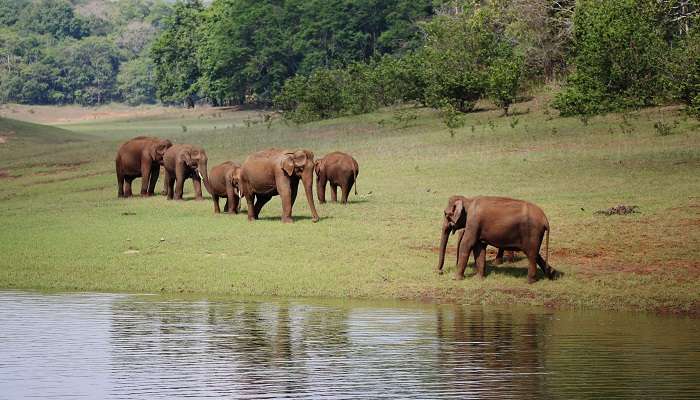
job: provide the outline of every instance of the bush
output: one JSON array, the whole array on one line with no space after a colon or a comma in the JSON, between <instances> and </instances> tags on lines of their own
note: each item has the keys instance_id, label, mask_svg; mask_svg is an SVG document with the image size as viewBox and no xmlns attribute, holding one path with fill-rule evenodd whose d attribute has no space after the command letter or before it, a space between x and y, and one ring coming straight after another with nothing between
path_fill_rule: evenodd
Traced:
<instances>
[{"instance_id":1,"label":"bush","mask_svg":"<svg viewBox=\"0 0 700 400\"><path fill-rule=\"evenodd\" d=\"M520 84L523 68L523 63L519 58L514 57L511 59L497 60L490 68L488 74L488 86L487 93L491 100L500 108L504 109L504 114L507 115L510 105L515 102Z\"/></svg>"},{"instance_id":2,"label":"bush","mask_svg":"<svg viewBox=\"0 0 700 400\"><path fill-rule=\"evenodd\" d=\"M687 111L694 116L700 118L700 31L697 31L681 42L669 66L672 73L672 80L674 88L675 97L687 105Z\"/></svg>"},{"instance_id":3,"label":"bush","mask_svg":"<svg viewBox=\"0 0 700 400\"><path fill-rule=\"evenodd\" d=\"M656 2L649 0L628 0L610 1L582 0L578 3L574 19L574 62L575 70L569 77L563 91L556 98L553 104L564 115L588 115L654 104L666 94L664 82L664 60L668 55L668 48L663 38L663 32L656 20Z\"/></svg>"}]
</instances>

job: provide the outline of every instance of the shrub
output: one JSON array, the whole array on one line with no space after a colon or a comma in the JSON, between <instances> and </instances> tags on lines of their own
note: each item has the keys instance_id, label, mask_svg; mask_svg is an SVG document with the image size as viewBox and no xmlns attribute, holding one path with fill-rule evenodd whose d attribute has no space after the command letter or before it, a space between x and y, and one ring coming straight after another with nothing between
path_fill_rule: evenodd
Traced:
<instances>
[{"instance_id":1,"label":"shrub","mask_svg":"<svg viewBox=\"0 0 700 400\"><path fill-rule=\"evenodd\" d=\"M659 98L665 95L663 59L669 53L660 28L655 19L656 3L651 0L628 0L610 1L582 0L578 3L574 19L574 62L575 70L569 77L564 89L556 98L553 104L564 115L588 115L617 110L654 104Z\"/></svg>"}]
</instances>

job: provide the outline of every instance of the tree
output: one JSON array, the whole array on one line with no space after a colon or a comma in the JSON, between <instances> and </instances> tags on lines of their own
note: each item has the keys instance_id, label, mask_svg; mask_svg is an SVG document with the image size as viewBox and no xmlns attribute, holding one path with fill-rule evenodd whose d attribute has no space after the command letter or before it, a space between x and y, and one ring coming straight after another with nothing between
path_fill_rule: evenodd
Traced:
<instances>
[{"instance_id":1,"label":"tree","mask_svg":"<svg viewBox=\"0 0 700 400\"><path fill-rule=\"evenodd\" d=\"M75 16L73 10L72 5L66 0L36 0L23 10L17 22L22 29L40 34L49 34L57 38L63 38L67 37L80 38L90 34L85 23L81 18Z\"/></svg>"},{"instance_id":2,"label":"tree","mask_svg":"<svg viewBox=\"0 0 700 400\"><path fill-rule=\"evenodd\" d=\"M140 57L121 64L117 79L118 90L123 101L131 105L137 105L145 103L154 103L156 99L156 90L154 85L153 72L153 66L151 62L148 58Z\"/></svg>"},{"instance_id":3,"label":"tree","mask_svg":"<svg viewBox=\"0 0 700 400\"><path fill-rule=\"evenodd\" d=\"M176 103L183 102L188 106L193 106L197 91L196 83L200 77L200 71L196 56L196 52L199 42L198 32L202 21L202 3L198 0L188 0L186 1L178 1L173 8L173 14L165 18L164 23L165 28L161 35L157 37L151 49L151 54L154 64L154 72L157 96L162 101L168 103Z\"/></svg>"},{"instance_id":4,"label":"tree","mask_svg":"<svg viewBox=\"0 0 700 400\"><path fill-rule=\"evenodd\" d=\"M580 114L589 115L627 108L644 106L653 104L667 93L664 83L665 72L664 60L668 53L667 43L663 39L663 28L657 19L657 3L653 0L621 0L613 2L603 2L592 0L579 0L574 19L573 63L576 69L568 78L565 88L557 97L553 105L564 115L573 115Z\"/></svg>"}]
</instances>

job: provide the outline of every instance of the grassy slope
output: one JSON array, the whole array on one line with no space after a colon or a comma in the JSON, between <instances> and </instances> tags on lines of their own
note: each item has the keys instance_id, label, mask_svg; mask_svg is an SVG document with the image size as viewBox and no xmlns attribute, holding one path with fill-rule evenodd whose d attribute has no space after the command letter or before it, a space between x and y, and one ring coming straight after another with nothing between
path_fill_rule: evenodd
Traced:
<instances>
[{"instance_id":1,"label":"grassy slope","mask_svg":"<svg viewBox=\"0 0 700 400\"><path fill-rule=\"evenodd\" d=\"M472 303L515 303L696 312L700 309L700 265L694 252L700 248L700 123L684 119L675 109L651 109L628 115L612 115L594 118L586 125L572 118L552 118L534 102L517 106L532 112L504 119L496 110L467 115L467 123L452 139L432 111L416 110L420 117L405 128L394 123L391 110L363 116L321 122L298 127L279 122L246 126L250 113L183 111L182 115L72 124L69 129L102 139L63 144L0 145L0 167L17 178L3 179L0 188L0 287L141 292L195 292L215 294L358 297L424 298ZM247 223L245 216L213 215L211 201L172 203L162 198L117 200L113 164L114 150L125 137L152 134L204 145L210 155L210 166L227 159L242 161L248 152L272 146L307 146L319 156L333 150L347 150L360 161L359 194L348 207L332 204L319 206L322 221L313 225L302 194L295 205L296 224L284 225L279 222L281 208L278 197L263 210L261 222ZM484 280L451 281L454 257L447 257L448 275L434 274L442 211L448 196L455 193L505 195L534 201L547 212L552 228L550 262L567 275L558 281L526 285L524 260L494 268ZM621 203L639 205L641 214L605 217L592 212ZM680 122L673 135L658 136L654 122Z\"/></svg>"}]
</instances>

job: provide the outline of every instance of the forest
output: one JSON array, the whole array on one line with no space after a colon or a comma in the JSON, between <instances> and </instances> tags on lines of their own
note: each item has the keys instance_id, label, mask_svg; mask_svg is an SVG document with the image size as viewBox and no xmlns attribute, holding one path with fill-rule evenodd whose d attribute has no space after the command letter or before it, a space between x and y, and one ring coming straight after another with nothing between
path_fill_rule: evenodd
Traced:
<instances>
[{"instance_id":1,"label":"forest","mask_svg":"<svg viewBox=\"0 0 700 400\"><path fill-rule=\"evenodd\" d=\"M512 102L547 83L557 89L552 105L562 115L589 115L669 103L683 103L691 114L700 114L700 1L694 0L215 0L206 4L198 0L167 2L163 0L3 0L0 4L0 101L30 104L69 104L94 105L108 102L182 104L240 105L276 108L292 121L301 122L366 112L398 103L413 103L439 109L447 126L459 126L459 115L472 110L479 99L489 99L507 115Z\"/></svg>"}]
</instances>

